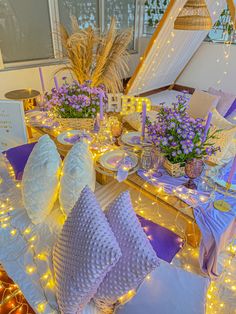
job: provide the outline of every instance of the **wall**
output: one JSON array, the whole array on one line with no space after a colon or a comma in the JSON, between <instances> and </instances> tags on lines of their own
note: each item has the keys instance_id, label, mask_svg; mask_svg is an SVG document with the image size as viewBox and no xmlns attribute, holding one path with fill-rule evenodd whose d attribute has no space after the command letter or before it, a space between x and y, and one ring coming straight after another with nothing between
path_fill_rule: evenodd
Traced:
<instances>
[{"instance_id":1,"label":"wall","mask_svg":"<svg viewBox=\"0 0 236 314\"><path fill-rule=\"evenodd\" d=\"M25 68L27 69L12 70L4 71L0 71L0 98L4 98L4 94L8 91L18 89L31 88L36 90L41 91L41 86L38 68ZM48 90L52 88L54 85L53 79L55 72L61 67L56 65L48 66L42 67L45 84L45 88ZM65 75L60 72L57 76L60 84L62 81L61 77ZM68 73L65 74L68 75Z\"/></svg>"},{"instance_id":2,"label":"wall","mask_svg":"<svg viewBox=\"0 0 236 314\"><path fill-rule=\"evenodd\" d=\"M4 98L4 94L8 91L18 89L31 88L36 90L41 91L41 85L40 81L38 67L34 68L27 68L23 69L15 70L0 71L0 99ZM50 90L54 85L53 77L58 69L61 67L57 65L51 65L42 67L46 90ZM139 54L132 54L130 58L129 64L130 70L127 77L131 77L135 69L139 61ZM71 74L69 73L61 72L57 74L57 76L60 85L62 82L62 77L67 76L71 78Z\"/></svg>"},{"instance_id":3,"label":"wall","mask_svg":"<svg viewBox=\"0 0 236 314\"><path fill-rule=\"evenodd\" d=\"M198 88L203 90L207 90L210 86L232 93L236 94L236 45L231 45L229 58L226 59L224 52L226 47L222 44L218 44L208 43L204 42L194 56L178 80L176 84ZM220 84L216 83L221 80ZM226 64L228 61L228 65Z\"/></svg>"}]
</instances>

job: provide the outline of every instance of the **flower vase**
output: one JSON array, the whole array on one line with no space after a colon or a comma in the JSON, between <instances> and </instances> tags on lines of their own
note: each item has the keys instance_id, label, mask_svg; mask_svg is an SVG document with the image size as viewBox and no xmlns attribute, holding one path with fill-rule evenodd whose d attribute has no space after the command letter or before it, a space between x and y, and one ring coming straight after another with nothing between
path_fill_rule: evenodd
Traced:
<instances>
[{"instance_id":1,"label":"flower vase","mask_svg":"<svg viewBox=\"0 0 236 314\"><path fill-rule=\"evenodd\" d=\"M170 176L177 177L179 177L184 176L185 172L185 167L180 163L178 163L174 164L170 162L167 158L164 158L163 166Z\"/></svg>"}]
</instances>

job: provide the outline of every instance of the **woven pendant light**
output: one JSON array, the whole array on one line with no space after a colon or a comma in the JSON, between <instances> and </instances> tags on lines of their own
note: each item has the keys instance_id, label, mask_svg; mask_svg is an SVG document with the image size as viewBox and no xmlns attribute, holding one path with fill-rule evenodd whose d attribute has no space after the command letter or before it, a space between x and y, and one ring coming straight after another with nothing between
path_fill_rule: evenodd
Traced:
<instances>
[{"instance_id":1,"label":"woven pendant light","mask_svg":"<svg viewBox=\"0 0 236 314\"><path fill-rule=\"evenodd\" d=\"M212 20L207 7L205 0L188 0L184 6L180 13L176 19L174 24L174 28L180 30L211 30L212 28Z\"/></svg>"},{"instance_id":2,"label":"woven pendant light","mask_svg":"<svg viewBox=\"0 0 236 314\"><path fill-rule=\"evenodd\" d=\"M228 7L230 11L231 17L233 24L234 29L236 29L236 0L227 0Z\"/></svg>"}]
</instances>

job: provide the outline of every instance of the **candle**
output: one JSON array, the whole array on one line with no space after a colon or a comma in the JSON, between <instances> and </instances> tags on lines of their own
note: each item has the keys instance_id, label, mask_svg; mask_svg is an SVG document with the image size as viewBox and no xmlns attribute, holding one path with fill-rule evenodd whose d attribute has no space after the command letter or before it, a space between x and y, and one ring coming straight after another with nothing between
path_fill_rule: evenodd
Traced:
<instances>
[{"instance_id":1,"label":"candle","mask_svg":"<svg viewBox=\"0 0 236 314\"><path fill-rule=\"evenodd\" d=\"M228 185L231 185L232 183L233 177L236 171L236 155L235 155L232 166L230 171L229 176L227 181Z\"/></svg>"},{"instance_id":2,"label":"candle","mask_svg":"<svg viewBox=\"0 0 236 314\"><path fill-rule=\"evenodd\" d=\"M2 56L1 49L0 50L0 70L3 69L4 69L4 65Z\"/></svg>"},{"instance_id":3,"label":"candle","mask_svg":"<svg viewBox=\"0 0 236 314\"><path fill-rule=\"evenodd\" d=\"M43 93L45 92L44 78L43 77L42 69L40 66L39 70L41 85Z\"/></svg>"},{"instance_id":4,"label":"candle","mask_svg":"<svg viewBox=\"0 0 236 314\"><path fill-rule=\"evenodd\" d=\"M58 81L56 76L54 76L54 81L55 87L57 91L59 90L59 86Z\"/></svg>"},{"instance_id":5,"label":"candle","mask_svg":"<svg viewBox=\"0 0 236 314\"><path fill-rule=\"evenodd\" d=\"M103 107L103 93L100 93L99 97L100 111L100 120L103 120L104 116Z\"/></svg>"},{"instance_id":6,"label":"candle","mask_svg":"<svg viewBox=\"0 0 236 314\"><path fill-rule=\"evenodd\" d=\"M145 132L146 118L146 108L147 110L146 104L147 103L143 102L142 107L142 131L141 136L144 140L145 136Z\"/></svg>"},{"instance_id":7,"label":"candle","mask_svg":"<svg viewBox=\"0 0 236 314\"><path fill-rule=\"evenodd\" d=\"M210 126L212 118L212 112L209 112L205 127L203 141L204 143L206 140L207 136Z\"/></svg>"}]
</instances>

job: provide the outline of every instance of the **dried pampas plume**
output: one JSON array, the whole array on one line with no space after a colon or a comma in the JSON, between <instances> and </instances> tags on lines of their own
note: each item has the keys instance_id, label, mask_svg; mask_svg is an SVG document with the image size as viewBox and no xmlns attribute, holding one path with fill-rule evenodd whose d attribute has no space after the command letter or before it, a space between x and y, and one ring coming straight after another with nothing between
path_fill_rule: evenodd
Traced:
<instances>
[{"instance_id":1,"label":"dried pampas plume","mask_svg":"<svg viewBox=\"0 0 236 314\"><path fill-rule=\"evenodd\" d=\"M64 51L69 59L71 64L61 69L72 70L80 84L87 80L92 80L92 86L97 86L101 84L104 84L107 90L114 93L122 91L123 87L122 82L122 78L126 76L129 70L127 62L129 54L127 49L133 35L132 29L128 29L120 31L116 29L116 21L114 17L111 19L111 23L109 29L105 33L101 33L91 27L81 29L78 24L76 17L72 17L72 34L69 34L63 24L60 28L60 35L62 40Z\"/></svg>"}]
</instances>

